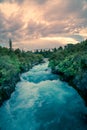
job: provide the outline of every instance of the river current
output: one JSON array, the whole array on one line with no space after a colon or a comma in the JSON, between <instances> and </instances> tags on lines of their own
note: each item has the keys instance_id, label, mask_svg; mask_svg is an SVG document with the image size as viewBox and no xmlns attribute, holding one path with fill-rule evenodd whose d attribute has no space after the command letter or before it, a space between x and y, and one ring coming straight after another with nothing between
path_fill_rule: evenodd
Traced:
<instances>
[{"instance_id":1,"label":"river current","mask_svg":"<svg viewBox=\"0 0 87 130\"><path fill-rule=\"evenodd\" d=\"M21 81L17 83L15 92L13 92L10 99L4 103L0 109L0 130L87 130L87 108L85 105L83 100L76 91L75 89L70 86L65 82L60 81L57 75L52 74L49 68L48 67L48 61L47 63L41 64L34 67L28 72L21 75Z\"/></svg>"}]
</instances>

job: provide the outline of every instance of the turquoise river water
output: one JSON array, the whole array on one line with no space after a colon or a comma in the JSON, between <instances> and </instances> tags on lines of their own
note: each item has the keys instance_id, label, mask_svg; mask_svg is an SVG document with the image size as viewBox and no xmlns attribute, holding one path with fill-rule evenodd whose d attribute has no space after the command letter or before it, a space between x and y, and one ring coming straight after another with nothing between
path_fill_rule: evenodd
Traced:
<instances>
[{"instance_id":1,"label":"turquoise river water","mask_svg":"<svg viewBox=\"0 0 87 130\"><path fill-rule=\"evenodd\" d=\"M66 83L59 80L58 76L51 73L50 69L48 67L48 62L36 66L34 67L28 72L21 75L21 81L17 83L15 92L13 92L10 99L4 103L0 109L0 130L87 130L87 122L86 118L87 114L87 108L85 105L83 100L76 91L70 86Z\"/></svg>"}]
</instances>

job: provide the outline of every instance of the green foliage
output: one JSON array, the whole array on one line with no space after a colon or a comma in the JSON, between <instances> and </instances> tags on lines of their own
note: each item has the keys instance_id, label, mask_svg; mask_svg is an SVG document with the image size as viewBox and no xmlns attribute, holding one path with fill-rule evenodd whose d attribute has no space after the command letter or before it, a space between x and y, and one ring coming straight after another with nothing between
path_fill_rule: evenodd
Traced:
<instances>
[{"instance_id":1,"label":"green foliage","mask_svg":"<svg viewBox=\"0 0 87 130\"><path fill-rule=\"evenodd\" d=\"M42 50L43 49L39 50L41 51L37 50L33 53L37 54L41 54L43 57L47 58L51 56L52 52L49 48L49 50L44 50L46 49Z\"/></svg>"},{"instance_id":2,"label":"green foliage","mask_svg":"<svg viewBox=\"0 0 87 130\"><path fill-rule=\"evenodd\" d=\"M86 71L87 69L87 40L84 41L75 45L69 44L67 46L66 45L64 49L59 49L55 52L53 52L53 53L49 60L50 61L49 63L49 67L51 67L51 69L57 71L55 72L63 73L64 75L69 77L70 76L75 77L76 75L80 75Z\"/></svg>"},{"instance_id":3,"label":"green foliage","mask_svg":"<svg viewBox=\"0 0 87 130\"><path fill-rule=\"evenodd\" d=\"M12 75L16 75L14 74L17 73L21 70L19 69L20 63L17 57L14 56L12 59L10 56L1 56L0 59L0 76L1 74L0 80L0 84L1 84L6 81L11 79Z\"/></svg>"},{"instance_id":4,"label":"green foliage","mask_svg":"<svg viewBox=\"0 0 87 130\"><path fill-rule=\"evenodd\" d=\"M43 56L39 54L33 54L32 52L28 51L29 52L22 51L19 49L14 50L16 51L11 50L11 53L9 49L0 47L0 86L6 82L11 80L13 76L21 72L27 71L35 64L41 63L43 60Z\"/></svg>"}]
</instances>

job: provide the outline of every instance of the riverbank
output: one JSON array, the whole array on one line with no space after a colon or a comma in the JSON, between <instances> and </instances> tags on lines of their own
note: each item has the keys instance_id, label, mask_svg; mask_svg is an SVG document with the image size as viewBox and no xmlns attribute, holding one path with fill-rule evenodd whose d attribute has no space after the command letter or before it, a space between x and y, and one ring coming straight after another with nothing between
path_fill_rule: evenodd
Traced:
<instances>
[{"instance_id":1,"label":"riverbank","mask_svg":"<svg viewBox=\"0 0 87 130\"><path fill-rule=\"evenodd\" d=\"M43 62L43 57L42 55L34 54L31 52L27 52L21 51L18 49L14 51L15 50L10 51L9 49L0 47L0 106L2 105L4 101L10 98L11 94L15 89L16 84L20 79L20 74L24 72L28 71L35 65Z\"/></svg>"},{"instance_id":2,"label":"riverbank","mask_svg":"<svg viewBox=\"0 0 87 130\"><path fill-rule=\"evenodd\" d=\"M80 95L84 100L87 106L87 40L84 41L75 45L71 44L66 45L65 47L60 49L53 53L49 60L49 67L51 68L52 72L57 74L60 75L60 79L65 81L67 82L77 90Z\"/></svg>"},{"instance_id":3,"label":"riverbank","mask_svg":"<svg viewBox=\"0 0 87 130\"><path fill-rule=\"evenodd\" d=\"M83 73L82 79L80 79L76 77L68 77L63 73L59 72L55 70L56 71L52 71L52 73L59 75L59 77L61 81L65 81L66 82L71 86L77 91L84 101L86 106L87 106L87 73L86 75L84 74ZM85 78L85 76L86 76L86 77Z\"/></svg>"}]
</instances>

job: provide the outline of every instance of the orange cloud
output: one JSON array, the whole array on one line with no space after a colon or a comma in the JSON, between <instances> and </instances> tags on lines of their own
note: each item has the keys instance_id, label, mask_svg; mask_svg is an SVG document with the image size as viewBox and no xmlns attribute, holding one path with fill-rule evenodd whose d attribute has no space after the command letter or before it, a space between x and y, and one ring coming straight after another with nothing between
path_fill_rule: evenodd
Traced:
<instances>
[{"instance_id":1,"label":"orange cloud","mask_svg":"<svg viewBox=\"0 0 87 130\"><path fill-rule=\"evenodd\" d=\"M13 0L2 0L2 1L0 4L0 38L1 43L7 43L9 37L11 37L14 42L15 42L14 47L19 47L23 48L25 46L32 48L37 47L41 48L42 47L47 47L47 46L46 42L50 44L47 45L53 46L52 47L61 45L72 42L75 43L84 39L85 38L87 38L86 31L87 33L87 8L86 4L87 4L86 0L72 0L74 1L66 0L67 1L59 0L51 0L53 1L47 0ZM31 42L31 44L28 43Z\"/></svg>"}]
</instances>

